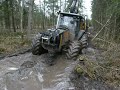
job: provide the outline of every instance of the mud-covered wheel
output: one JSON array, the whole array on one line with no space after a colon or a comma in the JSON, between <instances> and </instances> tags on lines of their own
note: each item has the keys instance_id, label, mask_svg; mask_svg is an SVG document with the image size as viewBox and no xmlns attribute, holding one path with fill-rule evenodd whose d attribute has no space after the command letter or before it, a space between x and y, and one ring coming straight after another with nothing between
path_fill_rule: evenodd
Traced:
<instances>
[{"instance_id":1,"label":"mud-covered wheel","mask_svg":"<svg viewBox=\"0 0 120 90\"><path fill-rule=\"evenodd\" d=\"M35 55L39 55L43 54L47 52L48 51L44 49L41 45L39 39L33 39L32 42L32 54Z\"/></svg>"},{"instance_id":2,"label":"mud-covered wheel","mask_svg":"<svg viewBox=\"0 0 120 90\"><path fill-rule=\"evenodd\" d=\"M66 55L68 59L73 59L73 60L77 59L77 57L81 51L81 43L78 41L74 41L70 43L69 48L67 51Z\"/></svg>"},{"instance_id":3,"label":"mud-covered wheel","mask_svg":"<svg viewBox=\"0 0 120 90\"><path fill-rule=\"evenodd\" d=\"M87 48L88 46L88 38L87 34L84 34L82 38L81 37L82 48Z\"/></svg>"}]
</instances>

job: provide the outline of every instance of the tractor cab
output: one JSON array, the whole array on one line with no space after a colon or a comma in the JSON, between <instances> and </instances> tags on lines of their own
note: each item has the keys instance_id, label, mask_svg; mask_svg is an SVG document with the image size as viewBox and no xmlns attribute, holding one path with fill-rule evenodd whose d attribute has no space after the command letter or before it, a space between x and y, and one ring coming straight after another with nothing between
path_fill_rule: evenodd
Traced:
<instances>
[{"instance_id":1,"label":"tractor cab","mask_svg":"<svg viewBox=\"0 0 120 90\"><path fill-rule=\"evenodd\" d=\"M58 17L56 28L61 28L61 26L69 29L70 30L75 30L75 26L76 28L78 21L79 23L81 18L82 20L82 18L83 17L78 14L70 13L62 12L57 13L59 14Z\"/></svg>"},{"instance_id":2,"label":"tractor cab","mask_svg":"<svg viewBox=\"0 0 120 90\"><path fill-rule=\"evenodd\" d=\"M57 22L56 29L60 29L59 28L64 30L68 30L72 33L75 33L75 36L77 36L77 34L80 30L81 28L81 24L83 21L83 17L78 14L70 13L62 12L58 12L58 18Z\"/></svg>"}]
</instances>

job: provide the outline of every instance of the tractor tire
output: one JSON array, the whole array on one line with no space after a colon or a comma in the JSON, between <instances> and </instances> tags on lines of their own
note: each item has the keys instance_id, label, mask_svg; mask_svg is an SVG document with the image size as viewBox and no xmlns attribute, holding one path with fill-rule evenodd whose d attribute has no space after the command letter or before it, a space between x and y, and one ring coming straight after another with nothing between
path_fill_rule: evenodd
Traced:
<instances>
[{"instance_id":1,"label":"tractor tire","mask_svg":"<svg viewBox=\"0 0 120 90\"><path fill-rule=\"evenodd\" d=\"M84 34L82 38L81 37L82 48L87 48L88 46L88 38L87 34Z\"/></svg>"},{"instance_id":2,"label":"tractor tire","mask_svg":"<svg viewBox=\"0 0 120 90\"><path fill-rule=\"evenodd\" d=\"M44 49L40 43L39 39L36 38L32 40L32 54L35 55L39 55L43 54L47 52L48 51Z\"/></svg>"},{"instance_id":3,"label":"tractor tire","mask_svg":"<svg viewBox=\"0 0 120 90\"><path fill-rule=\"evenodd\" d=\"M78 41L74 41L70 43L69 48L67 51L66 55L68 59L71 59L76 60L77 58L77 57L81 51L81 43Z\"/></svg>"}]
</instances>

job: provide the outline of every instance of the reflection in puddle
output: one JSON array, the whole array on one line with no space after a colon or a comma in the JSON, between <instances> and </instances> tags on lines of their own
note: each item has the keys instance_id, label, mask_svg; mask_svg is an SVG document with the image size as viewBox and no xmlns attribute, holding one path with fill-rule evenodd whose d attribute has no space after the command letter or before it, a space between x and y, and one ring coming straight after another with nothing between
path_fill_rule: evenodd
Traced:
<instances>
[{"instance_id":1,"label":"reflection in puddle","mask_svg":"<svg viewBox=\"0 0 120 90\"><path fill-rule=\"evenodd\" d=\"M8 70L13 71L18 70L18 68L13 67L9 67Z\"/></svg>"},{"instance_id":2,"label":"reflection in puddle","mask_svg":"<svg viewBox=\"0 0 120 90\"><path fill-rule=\"evenodd\" d=\"M45 80L43 80L43 75L39 73L38 74L38 78L41 83Z\"/></svg>"},{"instance_id":3,"label":"reflection in puddle","mask_svg":"<svg viewBox=\"0 0 120 90\"><path fill-rule=\"evenodd\" d=\"M6 84L4 90L8 90L6 86Z\"/></svg>"}]
</instances>

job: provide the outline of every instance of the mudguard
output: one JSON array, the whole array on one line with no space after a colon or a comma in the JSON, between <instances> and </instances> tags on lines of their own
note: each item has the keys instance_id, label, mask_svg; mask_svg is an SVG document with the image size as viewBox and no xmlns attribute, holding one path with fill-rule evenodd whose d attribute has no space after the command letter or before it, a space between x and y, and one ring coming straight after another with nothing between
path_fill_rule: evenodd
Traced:
<instances>
[{"instance_id":1,"label":"mudguard","mask_svg":"<svg viewBox=\"0 0 120 90\"><path fill-rule=\"evenodd\" d=\"M84 30L80 30L78 36L78 42L79 40L82 44L82 48L87 48L88 46L88 33Z\"/></svg>"},{"instance_id":2,"label":"mudguard","mask_svg":"<svg viewBox=\"0 0 120 90\"><path fill-rule=\"evenodd\" d=\"M84 35L85 34L86 34L85 30L80 30L77 37L78 40L81 40Z\"/></svg>"}]
</instances>

